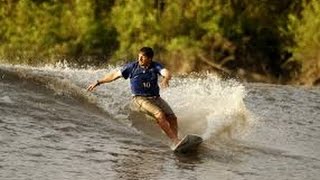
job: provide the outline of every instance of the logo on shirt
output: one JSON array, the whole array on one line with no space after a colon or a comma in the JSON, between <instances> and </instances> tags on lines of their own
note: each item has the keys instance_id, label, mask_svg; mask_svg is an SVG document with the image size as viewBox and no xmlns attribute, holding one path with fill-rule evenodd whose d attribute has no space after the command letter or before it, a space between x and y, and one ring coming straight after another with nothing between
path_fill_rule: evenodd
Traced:
<instances>
[{"instance_id":1,"label":"logo on shirt","mask_svg":"<svg viewBox=\"0 0 320 180\"><path fill-rule=\"evenodd\" d=\"M143 82L143 87L146 88L150 88L151 86L150 82Z\"/></svg>"}]
</instances>

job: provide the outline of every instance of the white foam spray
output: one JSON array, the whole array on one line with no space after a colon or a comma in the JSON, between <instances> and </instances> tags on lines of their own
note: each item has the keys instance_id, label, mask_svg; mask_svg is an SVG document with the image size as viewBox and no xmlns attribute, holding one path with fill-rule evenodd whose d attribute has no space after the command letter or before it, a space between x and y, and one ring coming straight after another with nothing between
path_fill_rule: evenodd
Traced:
<instances>
[{"instance_id":1,"label":"white foam spray","mask_svg":"<svg viewBox=\"0 0 320 180\"><path fill-rule=\"evenodd\" d=\"M229 137L239 136L239 135L244 133L253 123L253 119L245 106L244 101L245 95L246 95L244 86L235 80L223 80L212 74L207 74L204 76L193 78L177 78L173 80L172 87L163 93L164 98L168 100L169 104L171 104L179 119L179 123L180 135L188 134L190 133L201 134L203 138L207 140L211 137L215 137L225 135Z\"/></svg>"}]
</instances>

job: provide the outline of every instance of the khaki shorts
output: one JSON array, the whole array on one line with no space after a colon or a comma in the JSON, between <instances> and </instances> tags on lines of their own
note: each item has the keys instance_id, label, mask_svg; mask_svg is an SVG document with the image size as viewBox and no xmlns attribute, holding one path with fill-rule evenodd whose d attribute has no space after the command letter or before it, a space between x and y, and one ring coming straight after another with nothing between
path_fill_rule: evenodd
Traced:
<instances>
[{"instance_id":1,"label":"khaki shorts","mask_svg":"<svg viewBox=\"0 0 320 180\"><path fill-rule=\"evenodd\" d=\"M141 112L152 116L153 117L160 112L162 112L166 114L168 116L175 116L175 115L171 108L167 103L168 102L164 101L161 97L150 97L138 96L134 96L132 100L131 107L132 110Z\"/></svg>"}]
</instances>

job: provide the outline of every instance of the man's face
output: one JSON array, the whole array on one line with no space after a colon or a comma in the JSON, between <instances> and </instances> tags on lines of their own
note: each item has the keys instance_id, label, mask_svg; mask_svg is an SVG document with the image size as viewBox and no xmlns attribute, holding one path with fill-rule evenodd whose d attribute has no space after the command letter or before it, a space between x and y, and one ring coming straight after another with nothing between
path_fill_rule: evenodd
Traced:
<instances>
[{"instance_id":1,"label":"man's face","mask_svg":"<svg viewBox=\"0 0 320 180\"><path fill-rule=\"evenodd\" d=\"M140 66L148 66L151 62L151 58L150 58L146 56L141 52L140 52L138 56L138 61Z\"/></svg>"}]
</instances>

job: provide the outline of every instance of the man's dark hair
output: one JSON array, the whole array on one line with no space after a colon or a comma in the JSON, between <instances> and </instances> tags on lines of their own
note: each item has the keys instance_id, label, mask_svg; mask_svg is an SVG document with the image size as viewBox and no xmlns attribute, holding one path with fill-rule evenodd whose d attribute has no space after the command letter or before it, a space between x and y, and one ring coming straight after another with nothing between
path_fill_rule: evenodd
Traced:
<instances>
[{"instance_id":1,"label":"man's dark hair","mask_svg":"<svg viewBox=\"0 0 320 180\"><path fill-rule=\"evenodd\" d=\"M153 58L154 54L153 49L149 47L143 47L140 49L140 53L141 52L146 56L150 58Z\"/></svg>"}]
</instances>

